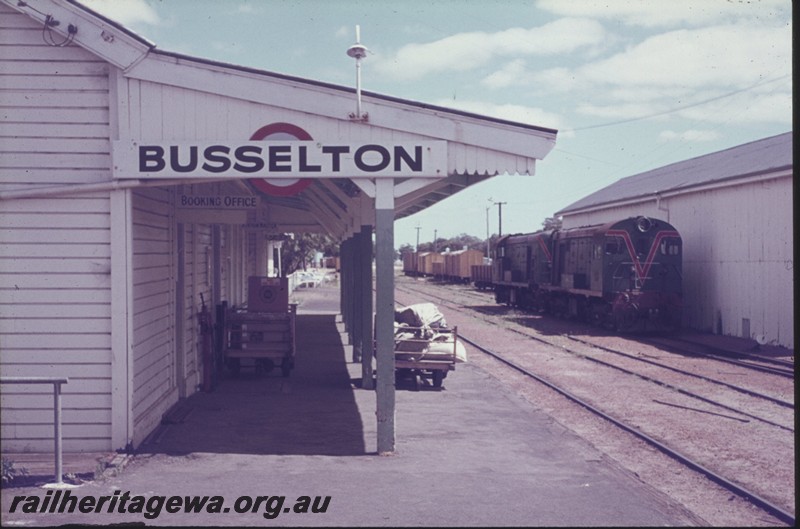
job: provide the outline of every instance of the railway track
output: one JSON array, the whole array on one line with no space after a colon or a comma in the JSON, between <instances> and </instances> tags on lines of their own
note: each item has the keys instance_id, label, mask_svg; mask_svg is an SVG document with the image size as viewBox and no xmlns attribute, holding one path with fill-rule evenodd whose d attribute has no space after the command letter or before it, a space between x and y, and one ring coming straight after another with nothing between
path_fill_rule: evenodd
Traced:
<instances>
[{"instance_id":1,"label":"railway track","mask_svg":"<svg viewBox=\"0 0 800 529\"><path fill-rule=\"evenodd\" d=\"M795 526L795 519L794 515L780 507L704 466L700 463L642 432L636 427L619 420L565 389L526 369L470 339L462 335L460 338L476 348L529 377L534 379L585 408L594 414L603 418L620 428L651 445L675 460L700 473L719 485L760 507L768 513L791 526Z\"/></svg>"},{"instance_id":2,"label":"railway track","mask_svg":"<svg viewBox=\"0 0 800 529\"><path fill-rule=\"evenodd\" d=\"M766 356L710 346L676 336L658 336L649 338L637 337L637 341L684 356L708 358L713 359L719 362L788 378L794 378L794 362ZM468 286L434 282L432 284L449 292L454 291L462 296L495 305L493 295L489 292L478 292ZM421 290L418 292L433 295L430 291ZM503 305L496 305L498 312L503 309ZM437 297L441 301L447 302L448 299ZM407 284L403 287L409 288Z\"/></svg>"},{"instance_id":3,"label":"railway track","mask_svg":"<svg viewBox=\"0 0 800 529\"><path fill-rule=\"evenodd\" d=\"M640 362L648 363L654 365L691 377L695 377L712 383L720 385L751 396L769 401L783 407L794 409L795 406L793 402L777 398L720 380L702 375L644 358L635 356L625 352L603 346L584 339L578 338L574 336L566 335L568 339L581 343L618 355L630 358ZM793 431L795 430L792 428L781 427Z\"/></svg>"},{"instance_id":4,"label":"railway track","mask_svg":"<svg viewBox=\"0 0 800 529\"><path fill-rule=\"evenodd\" d=\"M640 339L639 341L657 346L679 354L690 356L700 356L714 359L720 362L747 368L789 378L794 378L794 366L793 362L747 353L716 348L675 337L658 337L649 339Z\"/></svg>"},{"instance_id":5,"label":"railway track","mask_svg":"<svg viewBox=\"0 0 800 529\"><path fill-rule=\"evenodd\" d=\"M592 340L566 334L545 337L529 329L517 328L485 308L480 314L476 314L476 307L467 305L473 300L488 301L488 296L456 289L457 296L448 285L446 293L426 285L422 289L418 284L398 282L396 286L400 292L405 291L418 298L423 297L451 311L479 320L482 325L501 326L506 331L511 330L516 334L577 358L658 387L659 397L649 399L648 405L655 404L674 409L674 414L689 411L711 416L711 420L734 421L741 423L757 423L762 425L753 436L793 437L793 402L706 375L694 372L596 343ZM705 463L700 455L704 451L686 442L684 448L664 439L655 426L649 434L648 417L634 416L616 411L626 409L618 404L610 406L605 400L596 398L592 394L581 396L583 389L577 384L578 391L570 387L572 380L556 381L537 372L530 359L487 348L474 338L463 324L459 324L461 329L460 337L477 349L519 372L542 383L627 432L634 435L681 463L757 506L787 524L794 525L794 514L787 507L767 498L741 479L725 478L725 472L714 468L714 457ZM675 399L662 396L671 394L693 399L711 410L668 401ZM712 356L706 356L704 361L716 361ZM739 395L738 399L731 397L732 391ZM591 402L600 400L603 407ZM588 370L584 376L591 376L592 371ZM776 414L776 407L785 411ZM783 420L774 420L777 414ZM680 383L672 381L677 376ZM717 390L708 390L713 385ZM738 368L749 369L747 365Z\"/></svg>"},{"instance_id":6,"label":"railway track","mask_svg":"<svg viewBox=\"0 0 800 529\"><path fill-rule=\"evenodd\" d=\"M506 327L508 331L523 335L527 338L547 345L560 348L564 352L575 356L671 389L676 392L691 398L789 432L794 432L794 427L785 425L752 413L744 409L738 408L675 385L633 369L626 368L593 355L584 350L580 351L541 337L536 334L512 328ZM769 402L794 411L794 403L715 378L681 369L618 350L600 345L589 340L579 338L565 333L563 337L571 341L586 345L591 348L610 353L640 363L644 363L690 377L695 378L730 389L742 394ZM439 303L443 303L453 310L465 311L461 307L453 305L451 301L439 298ZM430 292L419 290L414 293L430 295ZM497 325L501 322L488 320L490 324Z\"/></svg>"}]
</instances>

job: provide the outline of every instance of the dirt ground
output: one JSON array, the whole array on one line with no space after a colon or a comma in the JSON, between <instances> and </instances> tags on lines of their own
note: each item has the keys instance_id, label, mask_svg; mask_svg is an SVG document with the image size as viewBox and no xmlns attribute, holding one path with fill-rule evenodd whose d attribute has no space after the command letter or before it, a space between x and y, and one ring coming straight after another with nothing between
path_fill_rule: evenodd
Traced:
<instances>
[{"instance_id":1,"label":"dirt ground","mask_svg":"<svg viewBox=\"0 0 800 529\"><path fill-rule=\"evenodd\" d=\"M450 326L457 325L460 333L508 358L644 432L787 511L795 513L794 409L782 408L713 383L604 352L569 339L567 334L639 357L644 358L793 402L795 381L703 359L683 357L640 342L630 337L609 335L593 327L510 309L500 311L488 292L483 298L465 289L444 287L398 276L397 302L405 305L420 302L423 294L403 292L404 283L417 290L424 285L424 293L440 308ZM653 487L671 496L712 525L765 526L782 524L758 508L553 391L470 347L470 361L518 392L523 397ZM632 376L591 361L587 357L631 369L642 376ZM708 403L685 394L683 390L707 397ZM538 336L542 341L532 340L521 333ZM770 425L754 417L776 423Z\"/></svg>"}]
</instances>

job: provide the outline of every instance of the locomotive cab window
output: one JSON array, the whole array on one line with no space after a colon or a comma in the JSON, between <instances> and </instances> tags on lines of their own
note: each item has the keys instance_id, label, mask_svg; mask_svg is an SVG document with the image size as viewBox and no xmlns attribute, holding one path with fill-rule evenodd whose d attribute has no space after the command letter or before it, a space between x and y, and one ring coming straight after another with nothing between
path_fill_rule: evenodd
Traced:
<instances>
[{"instance_id":1,"label":"locomotive cab window","mask_svg":"<svg viewBox=\"0 0 800 529\"><path fill-rule=\"evenodd\" d=\"M660 247L660 251L662 255L668 255L675 256L680 254L680 245L679 241L675 240L666 239L661 242Z\"/></svg>"},{"instance_id":2,"label":"locomotive cab window","mask_svg":"<svg viewBox=\"0 0 800 529\"><path fill-rule=\"evenodd\" d=\"M619 238L613 237L606 240L605 247L605 253L608 255L620 254L623 253L623 247Z\"/></svg>"}]
</instances>

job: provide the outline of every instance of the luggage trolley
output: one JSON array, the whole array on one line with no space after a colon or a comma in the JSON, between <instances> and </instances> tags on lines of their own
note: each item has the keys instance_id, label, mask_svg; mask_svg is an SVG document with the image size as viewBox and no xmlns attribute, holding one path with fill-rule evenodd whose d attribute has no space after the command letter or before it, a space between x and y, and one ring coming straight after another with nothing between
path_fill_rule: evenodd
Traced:
<instances>
[{"instance_id":1,"label":"luggage trolley","mask_svg":"<svg viewBox=\"0 0 800 529\"><path fill-rule=\"evenodd\" d=\"M433 386L439 388L449 372L455 370L456 363L466 362L466 351L462 343L458 341L458 327L448 328L443 317L434 304L424 303L411 306L396 312L394 342L396 377L400 379L410 374L414 376L415 384L420 379L430 379Z\"/></svg>"},{"instance_id":2,"label":"luggage trolley","mask_svg":"<svg viewBox=\"0 0 800 529\"><path fill-rule=\"evenodd\" d=\"M251 360L257 373L268 373L279 365L283 376L288 377L293 368L296 349L296 340L295 325L297 304L288 304L288 282L286 278L275 278L251 276L248 283L248 304L246 309L230 309L225 319L224 357L226 366L234 375L238 375L242 367L242 360Z\"/></svg>"},{"instance_id":3,"label":"luggage trolley","mask_svg":"<svg viewBox=\"0 0 800 529\"><path fill-rule=\"evenodd\" d=\"M395 333L395 368L398 376L402 377L409 373L421 379L430 379L434 387L440 388L449 371L455 370L455 364L459 359L457 353L458 344L457 337L457 326L450 329L438 329L434 332L430 328L420 327L403 327L401 332Z\"/></svg>"}]
</instances>

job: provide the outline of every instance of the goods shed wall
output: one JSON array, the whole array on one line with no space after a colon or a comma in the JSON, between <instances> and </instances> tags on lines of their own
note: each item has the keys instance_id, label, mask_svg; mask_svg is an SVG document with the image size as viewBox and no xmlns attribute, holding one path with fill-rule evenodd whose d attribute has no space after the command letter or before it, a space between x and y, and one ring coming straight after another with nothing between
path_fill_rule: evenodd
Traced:
<instances>
[{"instance_id":1,"label":"goods shed wall","mask_svg":"<svg viewBox=\"0 0 800 529\"><path fill-rule=\"evenodd\" d=\"M761 180L677 195L657 201L650 197L639 202L574 215L564 214L564 228L641 215L664 219L674 225L682 235L684 254L683 265L684 325L690 328L721 334L755 339L790 348L794 348L793 251L793 210L792 205L793 175L789 174Z\"/></svg>"}]
</instances>

